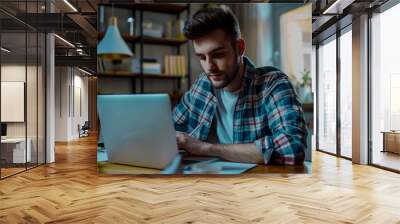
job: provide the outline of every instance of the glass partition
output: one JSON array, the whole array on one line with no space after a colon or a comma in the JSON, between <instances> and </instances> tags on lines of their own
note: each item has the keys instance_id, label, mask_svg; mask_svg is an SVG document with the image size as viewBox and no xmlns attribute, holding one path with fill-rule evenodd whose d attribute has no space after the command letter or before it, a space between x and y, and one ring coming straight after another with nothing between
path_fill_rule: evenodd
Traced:
<instances>
[{"instance_id":1,"label":"glass partition","mask_svg":"<svg viewBox=\"0 0 400 224\"><path fill-rule=\"evenodd\" d=\"M340 37L340 154L345 157L352 158L352 38L351 25Z\"/></svg>"},{"instance_id":2,"label":"glass partition","mask_svg":"<svg viewBox=\"0 0 400 224\"><path fill-rule=\"evenodd\" d=\"M46 125L45 118L45 98L46 100L45 93L46 93L45 88L46 88L45 81L46 81L45 76L45 68L46 62L45 64L46 56L45 48L46 42L45 35L42 33L38 33L38 59L37 72L38 72L37 79L37 103L38 101L37 110L37 143L38 149L37 154L37 159L38 165L45 163L46 154L45 147L45 123Z\"/></svg>"},{"instance_id":3,"label":"glass partition","mask_svg":"<svg viewBox=\"0 0 400 224\"><path fill-rule=\"evenodd\" d=\"M1 125L0 164L0 178L4 178L11 175L21 172L45 162L45 81L44 68L46 55L45 50L45 35L28 24L24 23L26 12L31 13L38 13L42 8L44 1L36 1L32 2L22 1L1 1L0 8L6 7L15 13L7 14L0 10L0 44L1 50L0 65L1 99L0 97Z\"/></svg>"},{"instance_id":4,"label":"glass partition","mask_svg":"<svg viewBox=\"0 0 400 224\"><path fill-rule=\"evenodd\" d=\"M1 147L2 165L2 178L26 170L26 162L30 162L31 152L30 144L26 140L27 127L26 124L26 101L27 81L26 83L27 72L26 59L27 61L26 32L13 32L5 33L3 32L1 36L1 44L2 48L8 51L2 50L1 65L1 121L6 130L4 134L2 133Z\"/></svg>"},{"instance_id":5,"label":"glass partition","mask_svg":"<svg viewBox=\"0 0 400 224\"><path fill-rule=\"evenodd\" d=\"M371 131L372 151L371 160L372 164L400 171L400 102L399 98L400 92L400 64L398 58L398 53L400 49L399 41L400 37L400 31L396 28L400 19L400 3L393 7L379 14L374 15L371 20L372 38L371 36L372 44L371 65L372 69L371 76L371 119L372 123L370 133Z\"/></svg>"},{"instance_id":6,"label":"glass partition","mask_svg":"<svg viewBox=\"0 0 400 224\"><path fill-rule=\"evenodd\" d=\"M28 39L27 44L28 53L27 70L27 96L26 100L27 120L27 143L30 148L30 160L27 164L28 169L29 168L37 165L37 160L38 154L37 152L38 148L37 133L38 121L37 117L38 117L37 109L38 104L37 100L38 96L38 86L37 88L38 80L38 47L37 49L38 41L38 34L34 32L30 32L26 34Z\"/></svg>"},{"instance_id":7,"label":"glass partition","mask_svg":"<svg viewBox=\"0 0 400 224\"><path fill-rule=\"evenodd\" d=\"M320 45L318 49L318 62L319 66L318 71L318 116L318 149L327 152L336 154L336 135L337 131L336 118L336 98L337 94L336 87L336 42L335 35L326 42Z\"/></svg>"}]
</instances>

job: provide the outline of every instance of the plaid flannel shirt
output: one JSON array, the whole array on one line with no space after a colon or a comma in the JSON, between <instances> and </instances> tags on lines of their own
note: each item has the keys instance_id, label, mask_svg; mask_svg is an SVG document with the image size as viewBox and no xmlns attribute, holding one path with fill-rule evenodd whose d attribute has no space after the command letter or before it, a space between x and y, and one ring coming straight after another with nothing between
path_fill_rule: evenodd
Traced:
<instances>
[{"instance_id":1,"label":"plaid flannel shirt","mask_svg":"<svg viewBox=\"0 0 400 224\"><path fill-rule=\"evenodd\" d=\"M285 74L273 67L269 67L255 68L251 61L245 57L245 74L237 102L235 107L233 123L233 133L234 143L255 143L256 147L262 152L265 164L276 164L287 165L302 164L305 157L307 129L306 128L302 108L296 95L292 85ZM191 136L203 141L207 140L213 122L216 118L217 100L213 93L213 88L211 83L205 73L201 73L188 91L184 95L173 111L173 118L176 131L186 132Z\"/></svg>"}]
</instances>

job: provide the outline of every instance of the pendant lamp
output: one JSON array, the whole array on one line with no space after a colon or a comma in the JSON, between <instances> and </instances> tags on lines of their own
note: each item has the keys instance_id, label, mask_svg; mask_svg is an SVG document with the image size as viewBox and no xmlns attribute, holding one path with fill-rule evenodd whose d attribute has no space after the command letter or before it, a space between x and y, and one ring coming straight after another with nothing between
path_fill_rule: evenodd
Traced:
<instances>
[{"instance_id":1,"label":"pendant lamp","mask_svg":"<svg viewBox=\"0 0 400 224\"><path fill-rule=\"evenodd\" d=\"M110 19L108 28L102 40L98 43L97 50L97 54L100 58L105 59L109 59L114 61L123 59L128 57L132 57L133 55L132 51L131 50L122 38L117 26L117 18L113 16Z\"/></svg>"}]
</instances>

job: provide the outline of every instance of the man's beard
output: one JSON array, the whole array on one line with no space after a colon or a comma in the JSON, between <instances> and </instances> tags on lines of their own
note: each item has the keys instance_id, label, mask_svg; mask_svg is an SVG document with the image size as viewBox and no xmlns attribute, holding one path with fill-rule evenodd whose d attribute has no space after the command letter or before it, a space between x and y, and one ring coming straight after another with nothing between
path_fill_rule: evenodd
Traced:
<instances>
[{"instance_id":1,"label":"man's beard","mask_svg":"<svg viewBox=\"0 0 400 224\"><path fill-rule=\"evenodd\" d=\"M224 79L222 85L216 86L213 87L216 89L222 89L229 85L236 77L238 74L240 67L239 62L237 59L235 64L234 62L234 64L235 68L234 68L232 73L229 73L223 72ZM212 83L212 81L209 76L208 78ZM234 58L238 58L237 56Z\"/></svg>"}]
</instances>

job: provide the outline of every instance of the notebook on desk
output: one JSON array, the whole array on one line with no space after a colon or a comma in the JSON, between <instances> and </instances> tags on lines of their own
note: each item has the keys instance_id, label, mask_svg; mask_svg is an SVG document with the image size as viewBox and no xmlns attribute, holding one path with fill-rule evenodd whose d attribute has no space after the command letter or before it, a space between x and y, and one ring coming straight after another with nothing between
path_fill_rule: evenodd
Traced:
<instances>
[{"instance_id":1,"label":"notebook on desk","mask_svg":"<svg viewBox=\"0 0 400 224\"><path fill-rule=\"evenodd\" d=\"M257 166L257 164L241 163L217 160L215 161L208 161L197 163L192 164L187 166L183 169L183 174L237 174L241 174Z\"/></svg>"}]
</instances>

